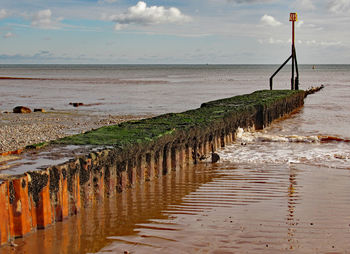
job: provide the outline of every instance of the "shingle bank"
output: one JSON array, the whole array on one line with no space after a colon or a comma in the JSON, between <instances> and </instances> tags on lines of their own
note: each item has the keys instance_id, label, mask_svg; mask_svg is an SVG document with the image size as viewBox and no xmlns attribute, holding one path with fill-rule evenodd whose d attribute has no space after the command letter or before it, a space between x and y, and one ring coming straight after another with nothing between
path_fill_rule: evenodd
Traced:
<instances>
[{"instance_id":1,"label":"shingle bank","mask_svg":"<svg viewBox=\"0 0 350 254\"><path fill-rule=\"evenodd\" d=\"M264 90L245 95L214 101L202 104L200 108L180 113L171 113L143 120L126 122L118 125L108 126L82 134L71 136L45 144L39 144L33 147L47 145L46 149L68 145L93 146L90 150L64 163L15 175L0 178L0 245L6 244L16 237L21 237L30 232L44 228L71 215L78 213L82 206L97 202L106 196L114 194L134 185L174 171L180 170L187 165L196 163L205 156L233 141L238 127L246 128L253 127L260 129L268 125L274 120L292 112L304 104L305 91L276 90L272 91Z\"/></svg>"}]
</instances>

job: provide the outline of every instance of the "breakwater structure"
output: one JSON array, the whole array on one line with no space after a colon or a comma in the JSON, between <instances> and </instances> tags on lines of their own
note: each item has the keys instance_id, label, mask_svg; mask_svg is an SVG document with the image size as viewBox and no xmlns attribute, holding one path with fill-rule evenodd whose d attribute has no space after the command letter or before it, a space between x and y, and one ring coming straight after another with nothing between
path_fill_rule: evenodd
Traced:
<instances>
[{"instance_id":1,"label":"breakwater structure","mask_svg":"<svg viewBox=\"0 0 350 254\"><path fill-rule=\"evenodd\" d=\"M96 202L101 202L104 197L113 195L137 184L183 169L186 165L195 164L211 155L214 163L217 159L214 155L216 150L234 141L236 131L239 127L261 129L269 125L272 121L292 112L303 106L306 92L299 90L264 90L249 94L203 103L200 108L180 113L170 113L142 120L125 122L118 125L107 126L84 133L45 143L38 144L28 147L22 156L26 163L13 163L8 165L7 169L1 171L0 182L0 246L9 243L15 238L21 237L38 229L43 229L53 224L78 213L83 206L88 206ZM49 166L48 155L61 152L70 153Z\"/></svg>"}]
</instances>

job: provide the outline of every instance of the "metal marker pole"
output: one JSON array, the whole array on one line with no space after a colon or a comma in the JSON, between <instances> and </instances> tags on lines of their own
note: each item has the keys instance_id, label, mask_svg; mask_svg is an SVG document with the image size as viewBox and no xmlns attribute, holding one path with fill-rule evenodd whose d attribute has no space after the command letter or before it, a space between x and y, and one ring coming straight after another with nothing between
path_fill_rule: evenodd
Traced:
<instances>
[{"instance_id":1,"label":"metal marker pole","mask_svg":"<svg viewBox=\"0 0 350 254\"><path fill-rule=\"evenodd\" d=\"M295 63L296 69L296 73L295 86L295 90L299 90L299 73L298 68L297 57L295 47L294 47Z\"/></svg>"},{"instance_id":2,"label":"metal marker pole","mask_svg":"<svg viewBox=\"0 0 350 254\"><path fill-rule=\"evenodd\" d=\"M276 74L285 66L290 59L292 59L292 71L291 86L291 90L298 90L299 88L299 74L297 62L295 46L295 21L297 21L297 13L290 13L290 17L289 21L292 21L292 51L291 55L277 70L270 78L270 90L274 89L273 88L273 79ZM296 72L297 76L295 80L294 77L294 68L296 68Z\"/></svg>"},{"instance_id":3,"label":"metal marker pole","mask_svg":"<svg viewBox=\"0 0 350 254\"><path fill-rule=\"evenodd\" d=\"M290 15L290 19L292 22L292 50L291 48L292 54L292 71L291 86L291 90L293 90L295 89L294 74L295 55L294 45L295 41L295 29L296 13L291 13Z\"/></svg>"}]
</instances>

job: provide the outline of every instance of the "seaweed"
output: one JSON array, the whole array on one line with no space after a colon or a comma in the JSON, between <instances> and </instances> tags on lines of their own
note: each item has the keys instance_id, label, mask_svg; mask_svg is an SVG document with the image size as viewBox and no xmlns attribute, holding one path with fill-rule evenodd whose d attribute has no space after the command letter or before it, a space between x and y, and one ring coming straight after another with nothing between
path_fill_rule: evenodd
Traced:
<instances>
[{"instance_id":1,"label":"seaweed","mask_svg":"<svg viewBox=\"0 0 350 254\"><path fill-rule=\"evenodd\" d=\"M182 140L198 135L207 134L209 130L219 130L226 127L228 123L232 123L234 119L241 119L242 117L249 120L259 112L282 100L303 94L303 91L283 90L263 90L252 93L209 102L202 104L200 108L179 113L170 113L147 119L126 122L116 125L107 126L84 133L67 137L50 142L56 144L89 145L109 145L123 149L139 147L150 147L160 143L163 145L178 140Z\"/></svg>"}]
</instances>

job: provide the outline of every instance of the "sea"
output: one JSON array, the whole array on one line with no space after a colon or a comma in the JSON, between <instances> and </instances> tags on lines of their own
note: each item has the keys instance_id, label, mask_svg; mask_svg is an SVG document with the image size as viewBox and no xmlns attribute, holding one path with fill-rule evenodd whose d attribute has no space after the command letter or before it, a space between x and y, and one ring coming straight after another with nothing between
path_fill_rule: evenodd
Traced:
<instances>
[{"instance_id":1,"label":"sea","mask_svg":"<svg viewBox=\"0 0 350 254\"><path fill-rule=\"evenodd\" d=\"M289 116L274 122L262 131L250 131L239 129L236 141L217 151L221 158L217 164L203 163L141 185L106 199L101 203L82 209L81 213L51 227L15 240L14 245L0 248L0 253L69 253L287 253L350 253L350 65L299 65L300 89L324 85L324 89L306 98L304 106ZM250 93L258 90L269 89L269 79L279 65L0 65L0 80L0 111L10 111L18 105L66 111L79 110L88 114L111 115L155 115L198 108L203 102ZM291 67L287 65L274 79L274 89L290 89ZM81 102L88 106L72 109L71 102Z\"/></svg>"}]
</instances>

